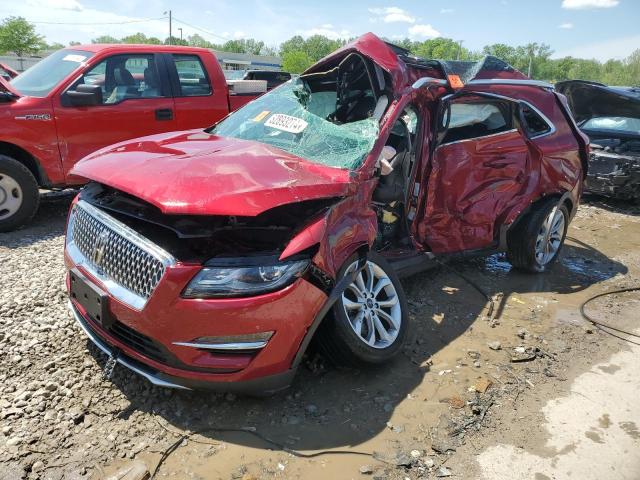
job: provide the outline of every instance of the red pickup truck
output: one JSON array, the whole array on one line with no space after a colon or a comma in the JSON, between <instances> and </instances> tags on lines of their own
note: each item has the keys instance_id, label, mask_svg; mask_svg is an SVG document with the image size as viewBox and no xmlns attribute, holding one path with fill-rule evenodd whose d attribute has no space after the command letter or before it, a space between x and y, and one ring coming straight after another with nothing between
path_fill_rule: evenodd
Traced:
<instances>
[{"instance_id":1,"label":"red pickup truck","mask_svg":"<svg viewBox=\"0 0 640 480\"><path fill-rule=\"evenodd\" d=\"M29 221L37 211L39 200L39 188L56 188L84 184L86 179L68 174L78 160L100 148L131 138L157 133L205 127L214 123L266 90L266 82L245 82L242 95L231 92L216 58L208 49L176 46L134 45L84 45L57 51L10 81L0 78L0 232L12 230Z\"/></svg>"}]
</instances>

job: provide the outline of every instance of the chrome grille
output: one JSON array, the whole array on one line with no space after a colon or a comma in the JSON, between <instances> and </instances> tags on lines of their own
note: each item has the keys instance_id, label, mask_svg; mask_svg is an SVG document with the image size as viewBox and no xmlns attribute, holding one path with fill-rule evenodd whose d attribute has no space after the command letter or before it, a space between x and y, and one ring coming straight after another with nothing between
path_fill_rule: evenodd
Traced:
<instances>
[{"instance_id":1,"label":"chrome grille","mask_svg":"<svg viewBox=\"0 0 640 480\"><path fill-rule=\"evenodd\" d=\"M82 201L74 207L70 221L70 231L68 235L83 258L84 262L94 270L100 279L106 278L136 295L145 301L150 297L163 275L166 267L172 260L171 256L155 245L109 215Z\"/></svg>"}]
</instances>

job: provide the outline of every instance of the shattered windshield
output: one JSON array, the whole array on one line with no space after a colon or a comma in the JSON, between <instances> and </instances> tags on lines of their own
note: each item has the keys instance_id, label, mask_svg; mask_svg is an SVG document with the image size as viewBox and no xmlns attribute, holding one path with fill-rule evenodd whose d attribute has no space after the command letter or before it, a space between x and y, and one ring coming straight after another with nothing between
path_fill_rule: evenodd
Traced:
<instances>
[{"instance_id":1,"label":"shattered windshield","mask_svg":"<svg viewBox=\"0 0 640 480\"><path fill-rule=\"evenodd\" d=\"M378 136L378 119L370 116L372 109L363 115L338 116L340 104L336 90L321 90L312 92L307 82L301 77L288 82L255 100L217 124L210 132L217 135L255 141L273 146L310 161L333 167L348 169L357 169L371 150ZM368 106L375 105L371 92L359 90L357 103Z\"/></svg>"}]
</instances>

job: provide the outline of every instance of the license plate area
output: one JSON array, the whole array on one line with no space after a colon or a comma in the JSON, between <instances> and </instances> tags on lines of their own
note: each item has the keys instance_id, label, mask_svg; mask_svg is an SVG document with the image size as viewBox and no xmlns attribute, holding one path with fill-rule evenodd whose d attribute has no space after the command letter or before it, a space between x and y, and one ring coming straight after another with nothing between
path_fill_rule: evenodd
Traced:
<instances>
[{"instance_id":1,"label":"license plate area","mask_svg":"<svg viewBox=\"0 0 640 480\"><path fill-rule=\"evenodd\" d=\"M72 299L82 306L85 311L87 316L93 321L99 324L104 328L107 329L113 324L114 320L110 312L109 305L109 299L107 293L98 287L90 283L87 278L76 269L70 270L70 295Z\"/></svg>"}]
</instances>

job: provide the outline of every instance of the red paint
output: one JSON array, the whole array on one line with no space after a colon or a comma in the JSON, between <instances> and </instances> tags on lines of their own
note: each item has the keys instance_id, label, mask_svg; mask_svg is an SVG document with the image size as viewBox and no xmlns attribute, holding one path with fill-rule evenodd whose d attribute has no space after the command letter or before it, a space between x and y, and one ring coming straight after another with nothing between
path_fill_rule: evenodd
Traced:
<instances>
[{"instance_id":1,"label":"red paint","mask_svg":"<svg viewBox=\"0 0 640 480\"><path fill-rule=\"evenodd\" d=\"M95 53L87 61L68 75L44 98L23 96L0 76L0 90L6 90L19 97L16 101L0 103L0 142L19 148L32 157L40 173L37 179L41 186L60 186L86 183L84 178L68 174L75 163L85 156L105 146L128 139L163 132L208 127L227 115L231 109L240 107L255 97L247 95L230 97L224 76L217 60L210 50L192 47L148 45L96 45L73 46L71 49ZM173 96L152 98L131 98L114 105L82 106L65 106L62 96L78 77L109 57L123 54L185 54L196 55L200 58L212 86L212 95L184 97ZM173 111L173 120L157 120L155 111L160 109ZM27 120L16 118L39 114L40 118ZM168 83L169 79L160 74ZM0 153L4 153L1 144Z\"/></svg>"},{"instance_id":2,"label":"red paint","mask_svg":"<svg viewBox=\"0 0 640 480\"><path fill-rule=\"evenodd\" d=\"M163 213L174 214L253 216L296 199L305 200L346 195L351 186L348 171L312 163L273 147L256 142L223 138L195 130L173 134L162 134L112 146L97 152L76 165L72 172L132 194L160 208ZM120 168L123 164L127 165L126 169Z\"/></svg>"},{"instance_id":3,"label":"red paint","mask_svg":"<svg viewBox=\"0 0 640 480\"><path fill-rule=\"evenodd\" d=\"M530 140L516 120L514 131L447 144L431 149L436 139L430 124L443 97L455 92L452 88L437 86L415 91L410 86L420 76L444 77L436 68L423 70L408 67L384 42L369 33L320 61L308 71L321 72L355 50L379 64L393 79L392 101L381 121L379 139L359 169L353 172L318 165L263 144L213 136L198 130L151 136L105 148L76 165L74 173L127 192L157 206L167 214L255 216L274 207L312 199L335 198L332 206L310 218L303 219L279 255L281 260L316 247L312 263L334 282L338 271L356 251L372 249L378 231L377 218L371 199L378 182L374 167L393 125L410 102L418 110L422 123L419 154L410 185L420 186L415 198L410 199L417 212L409 227L416 250L449 253L497 246L501 231L507 228L534 202L548 195L568 195L576 209L582 184L585 143L572 122L561 97L552 92L529 86L462 86L457 93L473 91L495 93L516 101L525 99L545 114L557 128L554 133ZM131 356L163 372L183 378L222 382L237 381L285 372L289 369L309 326L326 301L327 295L303 278L281 291L252 298L204 300L183 300L178 294L202 266L179 264L169 269L141 313L112 299L112 312L120 321L160 342L186 365L202 365L203 360L190 348L171 346L174 341L188 341L199 336L233 335L269 331L276 332L266 347L254 357L239 359L234 367L247 360L247 365L234 373L205 373L174 369L153 361L132 350L125 350ZM207 358L212 368L229 368L229 359ZM520 72L493 72L497 77L524 78ZM75 266L65 256L68 268Z\"/></svg>"}]
</instances>

